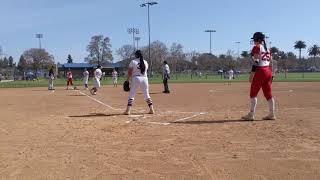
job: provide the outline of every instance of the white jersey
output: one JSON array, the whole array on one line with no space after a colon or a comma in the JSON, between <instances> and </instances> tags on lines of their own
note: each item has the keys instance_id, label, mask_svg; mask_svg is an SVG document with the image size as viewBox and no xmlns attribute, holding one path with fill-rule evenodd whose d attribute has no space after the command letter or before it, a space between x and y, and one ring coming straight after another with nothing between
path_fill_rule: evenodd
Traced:
<instances>
[{"instance_id":1,"label":"white jersey","mask_svg":"<svg viewBox=\"0 0 320 180\"><path fill-rule=\"evenodd\" d=\"M259 61L257 66L262 67L269 66L270 64L271 59L271 55L270 50L265 50L264 46L262 45L258 45L260 46L255 46L253 49L253 53L255 54L259 54Z\"/></svg>"},{"instance_id":2,"label":"white jersey","mask_svg":"<svg viewBox=\"0 0 320 180\"><path fill-rule=\"evenodd\" d=\"M163 74L170 74L170 69L168 64L165 64L163 67Z\"/></svg>"},{"instance_id":3,"label":"white jersey","mask_svg":"<svg viewBox=\"0 0 320 180\"><path fill-rule=\"evenodd\" d=\"M234 71L233 70L229 70L228 74L229 72L229 78L230 76L233 77L234 73Z\"/></svg>"},{"instance_id":4,"label":"white jersey","mask_svg":"<svg viewBox=\"0 0 320 180\"><path fill-rule=\"evenodd\" d=\"M101 69L96 69L94 73L95 77L95 78L100 80L101 78L103 73L102 73Z\"/></svg>"},{"instance_id":5,"label":"white jersey","mask_svg":"<svg viewBox=\"0 0 320 180\"><path fill-rule=\"evenodd\" d=\"M112 74L112 78L117 78L118 76L118 75L117 71L113 71Z\"/></svg>"},{"instance_id":6,"label":"white jersey","mask_svg":"<svg viewBox=\"0 0 320 180\"><path fill-rule=\"evenodd\" d=\"M84 71L83 73L84 79L83 77L84 84L88 84L89 76L89 72L88 71Z\"/></svg>"},{"instance_id":7,"label":"white jersey","mask_svg":"<svg viewBox=\"0 0 320 180\"><path fill-rule=\"evenodd\" d=\"M132 73L133 76L147 76L148 65L147 61L144 60L145 67L145 71L143 75L141 72L140 67L140 59L134 59L134 61L133 59L129 65L129 68L132 68L133 72Z\"/></svg>"},{"instance_id":8,"label":"white jersey","mask_svg":"<svg viewBox=\"0 0 320 180\"><path fill-rule=\"evenodd\" d=\"M89 77L89 72L88 71L84 71L83 73L84 79L90 78Z\"/></svg>"},{"instance_id":9,"label":"white jersey","mask_svg":"<svg viewBox=\"0 0 320 180\"><path fill-rule=\"evenodd\" d=\"M234 76L234 71L232 69L228 71L229 79L230 80L232 80Z\"/></svg>"}]
</instances>

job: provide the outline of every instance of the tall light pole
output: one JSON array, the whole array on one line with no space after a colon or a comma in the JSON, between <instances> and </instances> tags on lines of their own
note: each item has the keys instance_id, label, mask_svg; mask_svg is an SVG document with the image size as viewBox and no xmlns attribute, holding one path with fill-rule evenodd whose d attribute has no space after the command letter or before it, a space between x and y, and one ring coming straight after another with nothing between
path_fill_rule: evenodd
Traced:
<instances>
[{"instance_id":1,"label":"tall light pole","mask_svg":"<svg viewBox=\"0 0 320 180\"><path fill-rule=\"evenodd\" d=\"M240 59L240 43L242 42L237 41L239 42L234 42L237 44L237 48L239 49L237 49L238 53L238 59Z\"/></svg>"},{"instance_id":2,"label":"tall light pole","mask_svg":"<svg viewBox=\"0 0 320 180\"><path fill-rule=\"evenodd\" d=\"M151 27L150 22L150 6L152 6L158 4L157 2L153 1L154 2L149 2L141 4L140 7L147 7L148 13L148 27L149 41L149 45L148 52L150 64L150 73L152 73L152 66L153 62L152 64L151 53L151 29L150 25Z\"/></svg>"},{"instance_id":3,"label":"tall light pole","mask_svg":"<svg viewBox=\"0 0 320 180\"><path fill-rule=\"evenodd\" d=\"M41 49L41 39L43 38L43 34L36 34L36 38L40 39L39 40L39 49Z\"/></svg>"},{"instance_id":4,"label":"tall light pole","mask_svg":"<svg viewBox=\"0 0 320 180\"><path fill-rule=\"evenodd\" d=\"M135 37L136 45L137 49L139 49L139 41L142 39L139 37Z\"/></svg>"},{"instance_id":5,"label":"tall light pole","mask_svg":"<svg viewBox=\"0 0 320 180\"><path fill-rule=\"evenodd\" d=\"M133 46L134 50L136 50L135 45L135 34L139 34L139 29L137 28L128 28L127 30L129 34L132 34L133 38Z\"/></svg>"},{"instance_id":6,"label":"tall light pole","mask_svg":"<svg viewBox=\"0 0 320 180\"><path fill-rule=\"evenodd\" d=\"M206 32L210 34L210 54L212 54L212 33L217 31L215 30L206 30L203 32Z\"/></svg>"}]
</instances>

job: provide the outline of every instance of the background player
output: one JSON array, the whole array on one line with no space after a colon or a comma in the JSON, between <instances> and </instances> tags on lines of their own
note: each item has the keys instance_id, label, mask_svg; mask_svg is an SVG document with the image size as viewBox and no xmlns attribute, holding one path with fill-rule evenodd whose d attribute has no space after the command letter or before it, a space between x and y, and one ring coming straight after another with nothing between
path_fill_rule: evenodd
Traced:
<instances>
[{"instance_id":1,"label":"background player","mask_svg":"<svg viewBox=\"0 0 320 180\"><path fill-rule=\"evenodd\" d=\"M88 69L87 71L86 67L83 73L83 79L84 85L86 90L88 90L88 86L89 74Z\"/></svg>"},{"instance_id":2,"label":"background player","mask_svg":"<svg viewBox=\"0 0 320 180\"><path fill-rule=\"evenodd\" d=\"M100 81L102 77L102 72L101 67L102 66L98 65L96 70L94 72L94 83L95 83L93 88L90 91L90 92L92 95L96 95L98 90L101 86L101 85Z\"/></svg>"},{"instance_id":3,"label":"background player","mask_svg":"<svg viewBox=\"0 0 320 180\"><path fill-rule=\"evenodd\" d=\"M55 90L54 87L53 82L55 77L54 72L54 67L53 65L49 71L49 85L48 90Z\"/></svg>"},{"instance_id":4,"label":"background player","mask_svg":"<svg viewBox=\"0 0 320 180\"><path fill-rule=\"evenodd\" d=\"M231 82L234 78L234 73L233 69L230 69L228 72L228 85L231 85Z\"/></svg>"},{"instance_id":5,"label":"background player","mask_svg":"<svg viewBox=\"0 0 320 180\"><path fill-rule=\"evenodd\" d=\"M73 86L73 77L71 69L69 67L67 74L67 90L69 90L69 86Z\"/></svg>"},{"instance_id":6,"label":"background player","mask_svg":"<svg viewBox=\"0 0 320 180\"><path fill-rule=\"evenodd\" d=\"M118 71L117 73L116 69L113 69L112 76L113 87L117 87L118 81L117 83L118 77Z\"/></svg>"},{"instance_id":7,"label":"background player","mask_svg":"<svg viewBox=\"0 0 320 180\"><path fill-rule=\"evenodd\" d=\"M251 104L250 111L247 115L242 117L242 119L247 120L254 120L257 102L257 95L262 87L264 95L268 102L269 106L269 115L263 118L265 120L275 120L276 118L274 112L275 107L275 103L274 99L272 95L272 67L270 67L272 58L271 59L271 54L267 47L265 40L265 35L260 32L256 32L252 38L255 45L252 50L253 59L257 64L254 75L253 79L252 79L250 92Z\"/></svg>"},{"instance_id":8,"label":"background player","mask_svg":"<svg viewBox=\"0 0 320 180\"><path fill-rule=\"evenodd\" d=\"M135 52L135 55L136 59L132 60L129 66L128 72L128 76L127 80L130 81L131 78L131 84L129 96L128 101L127 109L124 114L129 115L130 115L131 111L131 110L135 96L139 87L142 91L145 99L150 109L149 114L154 114L154 110L152 101L149 92L149 86L147 74L148 68L148 63L143 58L142 52L139 50Z\"/></svg>"},{"instance_id":9,"label":"background player","mask_svg":"<svg viewBox=\"0 0 320 180\"><path fill-rule=\"evenodd\" d=\"M168 80L170 79L170 69L168 64L167 61L164 61L163 64L163 79L164 89L163 93L165 93L169 94L170 92L168 84Z\"/></svg>"}]
</instances>

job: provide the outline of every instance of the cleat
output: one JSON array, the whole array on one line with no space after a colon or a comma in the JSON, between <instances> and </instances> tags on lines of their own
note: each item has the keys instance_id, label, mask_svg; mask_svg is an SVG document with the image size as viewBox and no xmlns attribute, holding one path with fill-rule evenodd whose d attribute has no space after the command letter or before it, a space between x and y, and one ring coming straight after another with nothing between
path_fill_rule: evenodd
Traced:
<instances>
[{"instance_id":1,"label":"cleat","mask_svg":"<svg viewBox=\"0 0 320 180\"><path fill-rule=\"evenodd\" d=\"M276 120L276 119L275 115L271 114L272 115L269 115L263 118L263 120Z\"/></svg>"},{"instance_id":2,"label":"cleat","mask_svg":"<svg viewBox=\"0 0 320 180\"><path fill-rule=\"evenodd\" d=\"M131 107L129 105L124 113L124 115L130 115L131 113Z\"/></svg>"},{"instance_id":3,"label":"cleat","mask_svg":"<svg viewBox=\"0 0 320 180\"><path fill-rule=\"evenodd\" d=\"M254 119L254 114L252 113L248 113L248 114L242 117L241 119L244 120L253 121Z\"/></svg>"},{"instance_id":4,"label":"cleat","mask_svg":"<svg viewBox=\"0 0 320 180\"><path fill-rule=\"evenodd\" d=\"M154 110L150 110L148 114L155 114L155 111Z\"/></svg>"},{"instance_id":5,"label":"cleat","mask_svg":"<svg viewBox=\"0 0 320 180\"><path fill-rule=\"evenodd\" d=\"M95 89L91 89L90 91L91 95L96 95L95 91L93 90Z\"/></svg>"},{"instance_id":6,"label":"cleat","mask_svg":"<svg viewBox=\"0 0 320 180\"><path fill-rule=\"evenodd\" d=\"M128 111L125 111L124 114L125 115L129 115L132 114Z\"/></svg>"},{"instance_id":7,"label":"cleat","mask_svg":"<svg viewBox=\"0 0 320 180\"><path fill-rule=\"evenodd\" d=\"M148 114L155 114L155 111L152 105L150 106L150 110Z\"/></svg>"}]
</instances>

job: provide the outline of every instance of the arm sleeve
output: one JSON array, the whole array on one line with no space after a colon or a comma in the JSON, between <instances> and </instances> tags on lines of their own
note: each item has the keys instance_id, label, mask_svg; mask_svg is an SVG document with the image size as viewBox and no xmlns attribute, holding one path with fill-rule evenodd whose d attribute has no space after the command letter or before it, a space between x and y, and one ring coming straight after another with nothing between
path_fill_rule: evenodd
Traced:
<instances>
[{"instance_id":1,"label":"arm sleeve","mask_svg":"<svg viewBox=\"0 0 320 180\"><path fill-rule=\"evenodd\" d=\"M134 64L132 60L129 65L129 68L133 68L134 65L132 64Z\"/></svg>"},{"instance_id":2,"label":"arm sleeve","mask_svg":"<svg viewBox=\"0 0 320 180\"><path fill-rule=\"evenodd\" d=\"M259 54L260 52L260 47L258 46L254 46L252 50L251 55L254 56L255 54Z\"/></svg>"}]
</instances>

